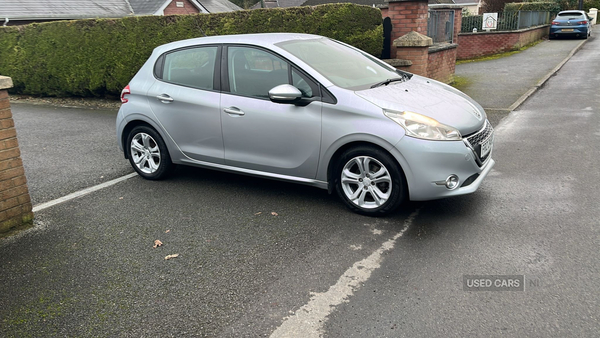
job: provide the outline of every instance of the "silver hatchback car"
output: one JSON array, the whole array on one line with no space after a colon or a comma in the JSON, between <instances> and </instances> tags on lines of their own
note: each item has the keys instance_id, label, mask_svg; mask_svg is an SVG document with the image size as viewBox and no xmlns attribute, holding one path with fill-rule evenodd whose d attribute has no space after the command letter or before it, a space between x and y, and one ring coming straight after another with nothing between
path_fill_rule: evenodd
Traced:
<instances>
[{"instance_id":1,"label":"silver hatchback car","mask_svg":"<svg viewBox=\"0 0 600 338\"><path fill-rule=\"evenodd\" d=\"M473 193L492 168L493 130L482 107L463 93L437 81L397 70L364 52L335 40L315 35L284 33L203 37L158 46L121 94L122 104L116 121L119 146L140 176L151 180L164 178L175 164L190 165L306 184L336 192L350 209L366 215L382 215L391 211L408 199L420 201Z\"/></svg>"}]
</instances>

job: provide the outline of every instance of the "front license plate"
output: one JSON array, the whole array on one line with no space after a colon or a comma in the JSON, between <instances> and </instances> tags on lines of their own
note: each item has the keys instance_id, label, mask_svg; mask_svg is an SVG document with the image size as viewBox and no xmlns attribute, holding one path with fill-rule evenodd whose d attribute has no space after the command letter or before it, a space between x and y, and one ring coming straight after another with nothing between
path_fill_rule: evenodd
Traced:
<instances>
[{"instance_id":1,"label":"front license plate","mask_svg":"<svg viewBox=\"0 0 600 338\"><path fill-rule=\"evenodd\" d=\"M481 144L481 153L480 158L485 158L490 152L493 146L493 133L488 139Z\"/></svg>"},{"instance_id":2,"label":"front license plate","mask_svg":"<svg viewBox=\"0 0 600 338\"><path fill-rule=\"evenodd\" d=\"M572 32L575 30L573 29L563 29L560 31L565 32Z\"/></svg>"}]
</instances>

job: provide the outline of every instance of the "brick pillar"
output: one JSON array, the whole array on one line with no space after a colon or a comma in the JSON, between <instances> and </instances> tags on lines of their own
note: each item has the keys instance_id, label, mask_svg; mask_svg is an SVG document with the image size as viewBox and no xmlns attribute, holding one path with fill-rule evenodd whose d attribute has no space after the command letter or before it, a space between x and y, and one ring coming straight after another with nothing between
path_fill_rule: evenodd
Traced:
<instances>
[{"instance_id":1,"label":"brick pillar","mask_svg":"<svg viewBox=\"0 0 600 338\"><path fill-rule=\"evenodd\" d=\"M412 31L425 35L427 34L428 2L428 0L386 0L388 3L388 9L387 14L390 18L392 22L391 42L399 38ZM390 57L394 58L393 53Z\"/></svg>"},{"instance_id":2,"label":"brick pillar","mask_svg":"<svg viewBox=\"0 0 600 338\"><path fill-rule=\"evenodd\" d=\"M462 7L460 8L454 8L454 28L453 43L458 44L458 35L460 34L462 25Z\"/></svg>"},{"instance_id":3,"label":"brick pillar","mask_svg":"<svg viewBox=\"0 0 600 338\"><path fill-rule=\"evenodd\" d=\"M396 55L397 59L409 60L412 64L407 70L408 71L423 76L428 76L427 68L428 66L429 48L432 44L432 39L422 34L413 31L393 41L393 46L397 48Z\"/></svg>"},{"instance_id":4,"label":"brick pillar","mask_svg":"<svg viewBox=\"0 0 600 338\"><path fill-rule=\"evenodd\" d=\"M18 144L16 131L14 125L7 89L12 88L13 85L11 77L0 76L0 233L4 233L15 227L26 224L31 223L33 219L32 206Z\"/></svg>"}]
</instances>

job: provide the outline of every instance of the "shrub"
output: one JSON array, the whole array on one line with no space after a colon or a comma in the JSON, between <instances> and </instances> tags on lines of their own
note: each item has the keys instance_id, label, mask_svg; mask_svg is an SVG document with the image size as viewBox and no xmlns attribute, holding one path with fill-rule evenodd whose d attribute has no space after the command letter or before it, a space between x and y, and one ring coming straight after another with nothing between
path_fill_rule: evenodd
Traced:
<instances>
[{"instance_id":1,"label":"shrub","mask_svg":"<svg viewBox=\"0 0 600 338\"><path fill-rule=\"evenodd\" d=\"M551 13L558 13L561 9L559 2L545 1L541 2L531 2L509 3L505 4L504 10L505 12L522 11L547 11Z\"/></svg>"},{"instance_id":2,"label":"shrub","mask_svg":"<svg viewBox=\"0 0 600 338\"><path fill-rule=\"evenodd\" d=\"M383 44L382 17L379 9L351 4L329 4L314 7L276 8L213 14L130 17L119 19L97 19L53 22L0 28L0 74L12 77L15 86L11 92L43 96L94 96L117 95L143 64L155 47L169 42L206 35L220 35L271 32L292 32L317 34L333 38L351 44L376 56L380 55Z\"/></svg>"}]
</instances>

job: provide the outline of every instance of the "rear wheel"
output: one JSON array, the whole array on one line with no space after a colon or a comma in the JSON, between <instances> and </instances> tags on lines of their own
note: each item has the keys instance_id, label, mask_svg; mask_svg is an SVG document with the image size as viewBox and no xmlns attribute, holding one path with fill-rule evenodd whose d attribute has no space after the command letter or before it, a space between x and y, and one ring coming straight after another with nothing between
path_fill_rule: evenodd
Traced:
<instances>
[{"instance_id":1,"label":"rear wheel","mask_svg":"<svg viewBox=\"0 0 600 338\"><path fill-rule=\"evenodd\" d=\"M145 126L137 126L129 134L127 140L127 149L129 160L133 168L137 171L139 175L146 179L153 180L163 179L169 174L173 167L168 151L164 142L158 133L152 128Z\"/></svg>"},{"instance_id":2,"label":"rear wheel","mask_svg":"<svg viewBox=\"0 0 600 338\"><path fill-rule=\"evenodd\" d=\"M336 172L335 183L337 193L350 209L361 214L373 216L378 216L386 214L394 210L403 202L406 191L404 176L398 164L386 151L372 147L362 146L347 150L340 156Z\"/></svg>"}]
</instances>

